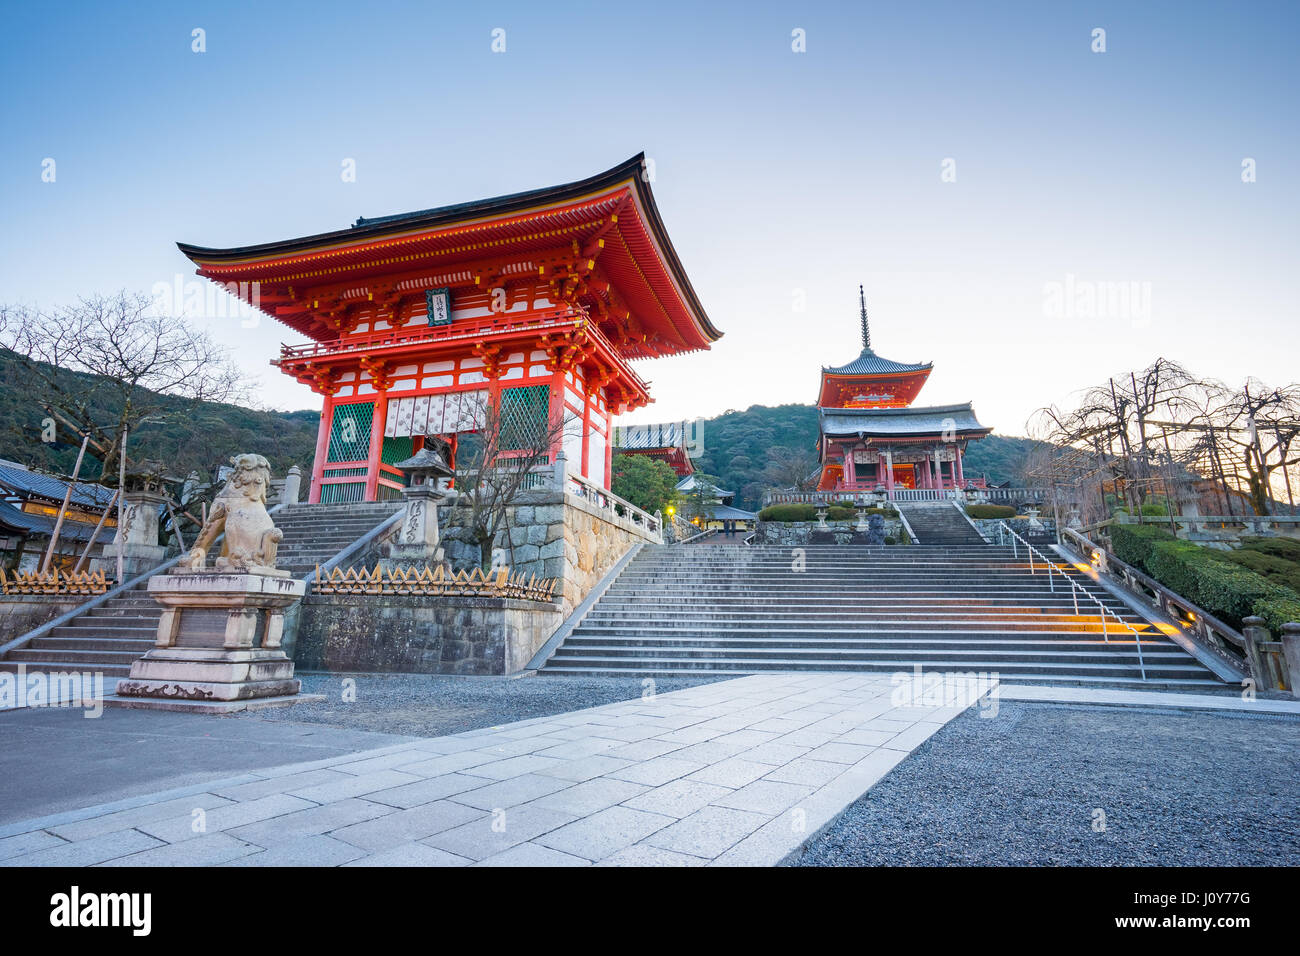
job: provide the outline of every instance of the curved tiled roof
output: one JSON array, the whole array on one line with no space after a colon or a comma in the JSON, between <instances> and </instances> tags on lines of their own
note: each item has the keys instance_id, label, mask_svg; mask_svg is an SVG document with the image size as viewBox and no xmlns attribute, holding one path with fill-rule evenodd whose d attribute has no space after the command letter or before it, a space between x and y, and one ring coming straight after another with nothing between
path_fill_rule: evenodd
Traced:
<instances>
[{"instance_id":1,"label":"curved tiled roof","mask_svg":"<svg viewBox=\"0 0 1300 956\"><path fill-rule=\"evenodd\" d=\"M879 356L868 346L852 361L839 367L823 367L822 372L833 374L879 375L918 372L932 369L932 363L899 363Z\"/></svg>"},{"instance_id":2,"label":"curved tiled roof","mask_svg":"<svg viewBox=\"0 0 1300 956\"><path fill-rule=\"evenodd\" d=\"M68 482L54 476L7 465L0 465L0 489L16 495L30 495L61 503L67 490ZM78 481L73 487L70 503L99 509L106 506L113 495L113 490L100 485Z\"/></svg>"},{"instance_id":3,"label":"curved tiled roof","mask_svg":"<svg viewBox=\"0 0 1300 956\"><path fill-rule=\"evenodd\" d=\"M992 430L978 422L970 402L943 406L877 409L837 408L825 408L821 410L820 422L822 433L828 436L840 436L862 434L885 436L952 431L959 433L979 432L984 435Z\"/></svg>"}]
</instances>

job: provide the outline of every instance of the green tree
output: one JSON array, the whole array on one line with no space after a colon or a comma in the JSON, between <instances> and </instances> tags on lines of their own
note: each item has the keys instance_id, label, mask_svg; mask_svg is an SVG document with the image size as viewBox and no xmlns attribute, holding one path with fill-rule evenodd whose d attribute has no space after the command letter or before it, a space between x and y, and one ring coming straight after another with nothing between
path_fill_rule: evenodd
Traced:
<instances>
[{"instance_id":1,"label":"green tree","mask_svg":"<svg viewBox=\"0 0 1300 956\"><path fill-rule=\"evenodd\" d=\"M611 490L617 495L648 512L662 511L675 502L677 497L675 486L679 479L675 471L665 463L646 455L617 455L612 462Z\"/></svg>"},{"instance_id":2,"label":"green tree","mask_svg":"<svg viewBox=\"0 0 1300 956\"><path fill-rule=\"evenodd\" d=\"M693 488L685 495L685 518L691 521L699 520L702 525L714 516L714 509L719 500L719 488L716 477L699 472L695 472Z\"/></svg>"}]
</instances>

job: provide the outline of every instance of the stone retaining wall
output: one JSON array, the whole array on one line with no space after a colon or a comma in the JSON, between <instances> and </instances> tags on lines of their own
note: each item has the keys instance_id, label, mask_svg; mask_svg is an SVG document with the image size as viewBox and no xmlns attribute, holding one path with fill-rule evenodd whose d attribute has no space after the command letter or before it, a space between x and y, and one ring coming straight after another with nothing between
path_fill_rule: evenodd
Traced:
<instances>
[{"instance_id":1,"label":"stone retaining wall","mask_svg":"<svg viewBox=\"0 0 1300 956\"><path fill-rule=\"evenodd\" d=\"M298 668L310 670L481 675L503 675L521 671L562 620L559 604L481 597L428 597L388 595L308 595L301 601L294 659Z\"/></svg>"},{"instance_id":2,"label":"stone retaining wall","mask_svg":"<svg viewBox=\"0 0 1300 956\"><path fill-rule=\"evenodd\" d=\"M548 489L524 493L510 510L508 526L499 532L496 546L506 550L505 559L513 571L560 579L555 604L508 599L469 597L310 594L286 614L284 646L299 667L310 669L461 674L509 674L523 669L533 654L624 554L638 543L659 543L659 537L627 518L609 512L576 495ZM443 551L455 570L468 570L480 565L480 551L468 532L469 507L444 506L439 509ZM357 567L373 567L380 556L380 541L354 562Z\"/></svg>"},{"instance_id":3,"label":"stone retaining wall","mask_svg":"<svg viewBox=\"0 0 1300 956\"><path fill-rule=\"evenodd\" d=\"M792 547L813 543L814 532L819 528L817 522L772 522L758 521L756 527L755 544L773 544ZM827 525L836 544L853 544L863 533L854 531L855 521L828 521ZM883 518L885 536L893 538L896 543L902 544L902 523L899 518Z\"/></svg>"},{"instance_id":4,"label":"stone retaining wall","mask_svg":"<svg viewBox=\"0 0 1300 956\"><path fill-rule=\"evenodd\" d=\"M524 493L509 511L507 526L499 531L495 547L506 550L505 561L514 570L562 580L557 593L566 616L627 551L639 543L660 543L659 537L625 517L615 515L578 496L550 489ZM468 530L469 507L452 506L439 509L445 555L456 570L468 570L480 564L479 549Z\"/></svg>"},{"instance_id":5,"label":"stone retaining wall","mask_svg":"<svg viewBox=\"0 0 1300 956\"><path fill-rule=\"evenodd\" d=\"M86 595L0 595L0 645L7 642L72 610L94 597Z\"/></svg>"}]
</instances>

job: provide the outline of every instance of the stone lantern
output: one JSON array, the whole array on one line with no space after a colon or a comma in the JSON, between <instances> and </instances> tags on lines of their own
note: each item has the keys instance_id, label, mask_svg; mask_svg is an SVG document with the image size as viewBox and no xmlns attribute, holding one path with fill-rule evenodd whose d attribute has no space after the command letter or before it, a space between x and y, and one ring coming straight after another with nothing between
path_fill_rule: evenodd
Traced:
<instances>
[{"instance_id":1,"label":"stone lantern","mask_svg":"<svg viewBox=\"0 0 1300 956\"><path fill-rule=\"evenodd\" d=\"M179 483L179 479L163 475L163 462L147 460L126 473L121 512L122 520L112 540L102 546L100 556L91 561L91 572L102 571L109 577L117 577L119 551L126 580L157 567L165 560L167 547L159 543L160 513L170 501L165 489L168 483Z\"/></svg>"},{"instance_id":2,"label":"stone lantern","mask_svg":"<svg viewBox=\"0 0 1300 956\"><path fill-rule=\"evenodd\" d=\"M454 472L445 459L446 443L430 435L419 452L394 466L409 477L409 483L402 491L405 501L404 513L400 526L388 545L384 562L391 565L430 565L445 561L440 542L437 508L439 501L456 496L453 488L442 489L442 479L454 478Z\"/></svg>"}]
</instances>

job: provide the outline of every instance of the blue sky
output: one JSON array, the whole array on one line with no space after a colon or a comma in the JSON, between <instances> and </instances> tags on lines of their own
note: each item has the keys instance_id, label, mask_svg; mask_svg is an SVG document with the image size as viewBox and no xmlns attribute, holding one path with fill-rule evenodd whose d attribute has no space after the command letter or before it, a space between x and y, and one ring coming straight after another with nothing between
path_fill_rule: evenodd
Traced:
<instances>
[{"instance_id":1,"label":"blue sky","mask_svg":"<svg viewBox=\"0 0 1300 956\"><path fill-rule=\"evenodd\" d=\"M54 305L88 293L150 288L193 270L173 244L244 245L341 228L355 220L582 179L643 150L655 161L654 191L674 244L713 322L727 334L710 352L641 364L657 401L628 420L649 422L815 398L819 368L857 355L857 283L866 283L876 349L893 360L936 362L921 402L974 401L984 423L1017 435L1033 409L1164 354L1213 377L1296 381L1300 303L1293 284L1300 256L1299 3L654 3L232 3L8 6L0 36L0 301ZM276 408L318 407L318 399L265 364L296 333L267 319L251 329L234 319L207 319ZM505 29L506 52L491 52L493 29ZM792 51L792 30L806 31L806 53ZM205 30L206 53L192 52L193 29ZM1256 182L1242 182L1242 160L1255 160ZM1106 52L1092 52L1094 28L1105 29ZM356 182L339 176L344 159L356 160ZM42 182L44 159L55 159L56 181Z\"/></svg>"}]
</instances>

